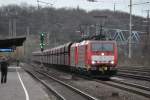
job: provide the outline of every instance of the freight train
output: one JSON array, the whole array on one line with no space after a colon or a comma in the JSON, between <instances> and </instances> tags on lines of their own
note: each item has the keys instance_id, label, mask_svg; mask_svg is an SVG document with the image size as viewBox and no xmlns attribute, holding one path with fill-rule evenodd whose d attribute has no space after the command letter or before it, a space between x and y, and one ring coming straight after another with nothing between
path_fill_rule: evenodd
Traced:
<instances>
[{"instance_id":1,"label":"freight train","mask_svg":"<svg viewBox=\"0 0 150 100\"><path fill-rule=\"evenodd\" d=\"M109 76L111 76L115 74L117 70L116 66L118 61L117 45L116 41L108 40L109 41L91 40L87 40L77 43L68 43L60 46L54 47L56 48L47 49L42 52L41 51L37 51L32 53L32 60L35 62L41 62L44 64L48 65L52 65L62 67L68 69L69 69L72 71L77 71L94 75Z\"/></svg>"}]
</instances>

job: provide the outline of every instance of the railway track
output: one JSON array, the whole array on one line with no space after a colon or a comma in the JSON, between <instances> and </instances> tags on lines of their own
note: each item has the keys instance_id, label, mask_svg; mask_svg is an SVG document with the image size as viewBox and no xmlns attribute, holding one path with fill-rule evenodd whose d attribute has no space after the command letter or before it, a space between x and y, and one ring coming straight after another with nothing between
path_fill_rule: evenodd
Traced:
<instances>
[{"instance_id":1,"label":"railway track","mask_svg":"<svg viewBox=\"0 0 150 100\"><path fill-rule=\"evenodd\" d=\"M150 76L150 70L149 72L147 71L148 72L144 71L138 70L140 71L136 70L118 70L118 72L131 73L135 74L142 75Z\"/></svg>"},{"instance_id":2,"label":"railway track","mask_svg":"<svg viewBox=\"0 0 150 100\"><path fill-rule=\"evenodd\" d=\"M119 70L123 71L121 70L134 71L141 72L145 72L149 73L150 72L150 68L144 67L121 67L117 69Z\"/></svg>"},{"instance_id":3,"label":"railway track","mask_svg":"<svg viewBox=\"0 0 150 100\"><path fill-rule=\"evenodd\" d=\"M54 89L53 90L52 86L50 86L44 81L39 78L34 74L32 72L25 69L26 73L27 72L33 77L45 86L46 88L47 89L55 95L57 99L58 98L60 100L67 100L65 98Z\"/></svg>"},{"instance_id":4,"label":"railway track","mask_svg":"<svg viewBox=\"0 0 150 100\"><path fill-rule=\"evenodd\" d=\"M26 70L26 71L39 81L45 86L46 86L47 89L54 93L57 98L61 100L78 100L76 99L83 100L98 100L97 98L93 97L86 93L74 87L59 80L51 76L46 73L41 73L43 72L36 71L36 75L35 72L32 72L28 70Z\"/></svg>"},{"instance_id":5,"label":"railway track","mask_svg":"<svg viewBox=\"0 0 150 100\"><path fill-rule=\"evenodd\" d=\"M125 90L125 91L133 93L147 98L150 98L150 87L146 87L138 84L128 82L128 81L125 82L120 80L112 79L109 81L103 81L96 79L91 79L91 80L95 81L99 83L103 83L102 84L117 88L122 89L120 90ZM85 76L81 78L84 78L85 79L85 77ZM89 99L87 100L91 100L93 99ZM48 74L49 73L45 74L48 75ZM90 78L86 78L87 79L88 79Z\"/></svg>"},{"instance_id":6,"label":"railway track","mask_svg":"<svg viewBox=\"0 0 150 100\"><path fill-rule=\"evenodd\" d=\"M141 89L146 90L150 92L150 87L148 87L141 85L130 82L127 81L127 82L121 80L113 79L112 77L111 81L122 84L134 87Z\"/></svg>"},{"instance_id":7,"label":"railway track","mask_svg":"<svg viewBox=\"0 0 150 100\"><path fill-rule=\"evenodd\" d=\"M140 95L145 97L150 98L150 88L149 87L145 87L140 85L131 83L120 81L113 79L112 79L109 81L103 81L95 79L94 80L94 81L107 85L117 88L130 92Z\"/></svg>"},{"instance_id":8,"label":"railway track","mask_svg":"<svg viewBox=\"0 0 150 100\"><path fill-rule=\"evenodd\" d=\"M118 70L117 76L118 76L130 78L136 79L139 80L150 81L150 68L146 67L122 67L118 68Z\"/></svg>"},{"instance_id":9,"label":"railway track","mask_svg":"<svg viewBox=\"0 0 150 100\"><path fill-rule=\"evenodd\" d=\"M117 75L118 76L132 78L140 80L149 81L150 81L150 76L144 75L140 75L132 73L124 72L118 72Z\"/></svg>"}]
</instances>

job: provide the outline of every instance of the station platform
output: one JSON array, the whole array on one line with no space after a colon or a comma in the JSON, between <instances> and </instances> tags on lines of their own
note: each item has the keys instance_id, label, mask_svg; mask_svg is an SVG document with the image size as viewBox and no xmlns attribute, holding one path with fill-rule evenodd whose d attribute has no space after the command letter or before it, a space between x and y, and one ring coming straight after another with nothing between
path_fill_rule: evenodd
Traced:
<instances>
[{"instance_id":1,"label":"station platform","mask_svg":"<svg viewBox=\"0 0 150 100\"><path fill-rule=\"evenodd\" d=\"M33 78L20 67L13 66L9 66L7 79L7 83L5 84L0 84L0 100L50 100L48 95L45 91L42 85L34 80ZM1 78L1 73L0 76Z\"/></svg>"}]
</instances>

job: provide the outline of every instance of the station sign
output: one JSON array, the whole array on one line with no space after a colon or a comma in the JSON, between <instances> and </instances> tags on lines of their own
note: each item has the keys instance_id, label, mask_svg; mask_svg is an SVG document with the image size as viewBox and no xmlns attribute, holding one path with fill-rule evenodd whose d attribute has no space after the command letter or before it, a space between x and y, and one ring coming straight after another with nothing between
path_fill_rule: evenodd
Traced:
<instances>
[{"instance_id":1,"label":"station sign","mask_svg":"<svg viewBox=\"0 0 150 100\"><path fill-rule=\"evenodd\" d=\"M0 48L0 52L13 52L14 50L15 49L9 48Z\"/></svg>"}]
</instances>

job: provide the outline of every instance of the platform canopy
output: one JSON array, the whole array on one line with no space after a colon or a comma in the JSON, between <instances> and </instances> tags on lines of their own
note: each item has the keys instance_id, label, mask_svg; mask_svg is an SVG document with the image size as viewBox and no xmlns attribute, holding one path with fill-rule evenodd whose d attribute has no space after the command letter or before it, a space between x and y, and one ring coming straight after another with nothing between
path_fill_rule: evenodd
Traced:
<instances>
[{"instance_id":1,"label":"platform canopy","mask_svg":"<svg viewBox=\"0 0 150 100\"><path fill-rule=\"evenodd\" d=\"M24 36L20 36L18 37L4 38L0 38L0 48L14 48L18 46L22 46L24 41L26 40L26 37Z\"/></svg>"}]
</instances>

